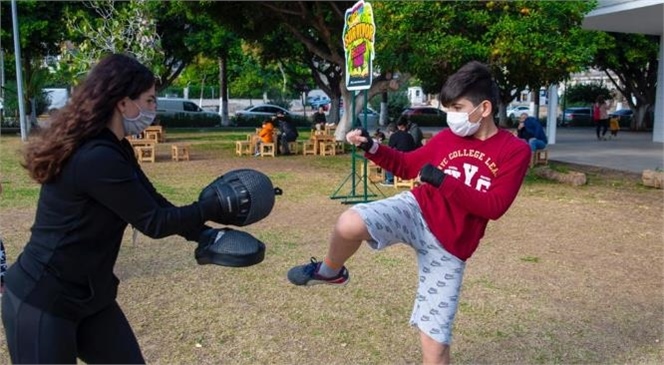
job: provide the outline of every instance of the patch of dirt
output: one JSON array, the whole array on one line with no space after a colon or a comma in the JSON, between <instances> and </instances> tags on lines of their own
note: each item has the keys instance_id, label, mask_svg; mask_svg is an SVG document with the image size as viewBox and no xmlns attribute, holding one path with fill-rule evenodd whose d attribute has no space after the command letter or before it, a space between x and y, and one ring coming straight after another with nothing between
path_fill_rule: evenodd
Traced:
<instances>
[{"instance_id":1,"label":"patch of dirt","mask_svg":"<svg viewBox=\"0 0 664 365\"><path fill-rule=\"evenodd\" d=\"M310 256L324 258L329 234L339 214L349 207L330 197L350 172L348 156L326 157L344 161L327 165L312 156L264 158L199 155L193 161L176 163L165 161L144 166L148 175L174 202L187 203L196 197L199 190L220 173L237 168L254 168L267 173L284 192L269 218L243 229L262 239L269 246L265 262L250 268L236 269L197 265L193 259L194 245L174 236L157 241L142 236L138 245L131 245L127 235L116 269L122 281L118 300L129 318L149 363L183 363L284 364L312 361L334 364L419 363L421 355L416 331L407 326L417 282L415 258L410 250L402 246L375 253L364 247L347 263L353 279L346 288L293 288L284 277L290 266L307 262ZM588 184L578 188L530 178L509 211L499 221L491 222L476 254L468 261L452 347L454 363L664 363L663 336L664 298L664 264L663 239L664 203L662 191L641 187L639 175L582 166L566 166L588 174ZM11 261L27 239L34 208L0 212ZM0 347L0 362L9 363L5 345ZM389 195L398 192L392 188L380 188Z\"/></svg>"}]
</instances>

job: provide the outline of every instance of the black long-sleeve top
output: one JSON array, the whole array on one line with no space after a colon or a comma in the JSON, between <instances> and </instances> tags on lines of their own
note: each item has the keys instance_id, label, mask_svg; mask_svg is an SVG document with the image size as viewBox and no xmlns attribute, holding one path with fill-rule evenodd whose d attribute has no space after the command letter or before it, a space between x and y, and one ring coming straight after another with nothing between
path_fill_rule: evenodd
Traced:
<instances>
[{"instance_id":1,"label":"black long-sleeve top","mask_svg":"<svg viewBox=\"0 0 664 365\"><path fill-rule=\"evenodd\" d=\"M129 223L148 237L157 238L178 234L195 242L205 226L198 204L176 207L156 191L136 162L131 145L124 139L120 141L110 130L104 129L99 135L83 143L64 164L61 172L53 181L42 185L31 236L22 253L6 274L6 286L21 299L36 307L66 318L77 319L96 312L114 301L119 281L113 273L124 231Z\"/></svg>"}]
</instances>

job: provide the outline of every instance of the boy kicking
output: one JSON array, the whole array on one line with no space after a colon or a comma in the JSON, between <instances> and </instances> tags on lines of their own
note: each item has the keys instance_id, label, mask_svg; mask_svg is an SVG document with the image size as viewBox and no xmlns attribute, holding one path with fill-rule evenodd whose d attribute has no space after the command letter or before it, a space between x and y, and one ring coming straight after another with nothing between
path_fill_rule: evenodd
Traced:
<instances>
[{"instance_id":1,"label":"boy kicking","mask_svg":"<svg viewBox=\"0 0 664 365\"><path fill-rule=\"evenodd\" d=\"M450 362L450 347L454 320L466 261L476 249L490 219L496 220L504 214L515 199L529 166L530 152L528 145L508 132L497 128L492 117L497 107L498 90L487 67L479 62L469 62L446 80L439 97L447 113L448 128L435 135L425 146L410 152L401 152L374 142L365 130L353 130L346 135L348 141L365 151L365 156L381 167L404 179L419 177L423 184L408 191L386 199L353 206L340 215L333 230L325 260L294 267L288 273L288 280L295 285L313 285L318 284L345 285L349 280L349 272L344 265L365 240L374 249L380 250L396 243L403 243L412 247L417 255L419 283L410 322L419 329L424 364L445 364Z\"/></svg>"}]
</instances>

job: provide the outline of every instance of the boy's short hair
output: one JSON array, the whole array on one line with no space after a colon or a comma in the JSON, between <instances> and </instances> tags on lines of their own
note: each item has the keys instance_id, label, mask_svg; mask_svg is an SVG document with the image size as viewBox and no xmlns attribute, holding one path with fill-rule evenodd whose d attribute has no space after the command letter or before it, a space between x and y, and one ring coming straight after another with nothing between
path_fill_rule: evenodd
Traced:
<instances>
[{"instance_id":1,"label":"boy's short hair","mask_svg":"<svg viewBox=\"0 0 664 365\"><path fill-rule=\"evenodd\" d=\"M405 118L399 118L397 122L397 126L407 126L409 124L409 120L408 120Z\"/></svg>"},{"instance_id":2,"label":"boy's short hair","mask_svg":"<svg viewBox=\"0 0 664 365\"><path fill-rule=\"evenodd\" d=\"M485 100L490 101L493 112L497 111L498 99L498 88L492 77L490 69L484 64L477 61L471 61L464 65L455 73L448 78L441 89L440 97L440 101L443 106L448 106L460 98L465 98L472 102L474 106Z\"/></svg>"}]
</instances>

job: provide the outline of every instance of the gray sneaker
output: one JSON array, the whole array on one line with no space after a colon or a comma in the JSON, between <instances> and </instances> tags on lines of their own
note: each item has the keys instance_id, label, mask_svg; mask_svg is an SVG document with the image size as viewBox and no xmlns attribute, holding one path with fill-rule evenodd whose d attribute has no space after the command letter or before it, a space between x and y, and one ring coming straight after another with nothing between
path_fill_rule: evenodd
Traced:
<instances>
[{"instance_id":1,"label":"gray sneaker","mask_svg":"<svg viewBox=\"0 0 664 365\"><path fill-rule=\"evenodd\" d=\"M288 279L292 284L300 286L308 286L320 284L343 286L347 284L349 280L349 273L345 266L344 266L336 276L329 278L324 277L317 274L319 268L322 262L317 262L315 258L311 257L311 263L294 267L289 270L287 275Z\"/></svg>"}]
</instances>

